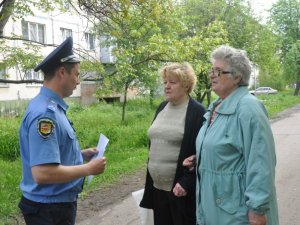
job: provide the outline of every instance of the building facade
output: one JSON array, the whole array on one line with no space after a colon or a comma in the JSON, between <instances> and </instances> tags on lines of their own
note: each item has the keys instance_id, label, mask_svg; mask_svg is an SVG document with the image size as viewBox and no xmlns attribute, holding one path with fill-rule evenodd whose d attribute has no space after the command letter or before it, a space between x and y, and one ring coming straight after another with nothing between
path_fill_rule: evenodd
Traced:
<instances>
[{"instance_id":1,"label":"building facade","mask_svg":"<svg viewBox=\"0 0 300 225\"><path fill-rule=\"evenodd\" d=\"M41 43L41 50L37 53L44 57L50 53L54 48L64 41L67 37L72 36L74 52L81 58L87 58L95 60L101 60L105 63L111 63L113 59L112 58L111 47L100 48L100 37L98 37L91 32L92 24L84 17L74 13L72 13L71 9L67 12L54 11L50 12L44 12L37 10L33 10L36 14L33 16L27 16L23 19L15 20L10 19L4 29L4 36L10 37L16 35L30 41ZM37 95L42 84L40 83L17 84L9 83L0 83L0 101L24 99L30 99ZM23 74L20 70L19 65L16 65L15 68L0 70L0 79L19 80L43 80L43 76L42 72L34 72L33 69ZM74 94L70 97L81 98L82 94L82 85L84 90L83 94L88 94L91 96L84 96L88 103L92 102L94 100L88 98L93 96L93 90L88 90L89 88L94 89L96 88L95 84L82 82L73 93ZM25 42L22 40L14 40L8 41L11 47L25 48ZM4 77L4 74L8 74L8 77ZM0 64L3 59L0 58Z\"/></svg>"}]
</instances>

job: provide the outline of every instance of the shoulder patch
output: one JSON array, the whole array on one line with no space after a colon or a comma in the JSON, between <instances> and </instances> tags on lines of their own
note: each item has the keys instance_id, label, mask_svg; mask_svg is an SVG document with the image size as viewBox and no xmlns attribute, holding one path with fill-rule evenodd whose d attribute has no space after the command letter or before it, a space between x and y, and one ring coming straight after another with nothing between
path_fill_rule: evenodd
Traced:
<instances>
[{"instance_id":1,"label":"shoulder patch","mask_svg":"<svg viewBox=\"0 0 300 225\"><path fill-rule=\"evenodd\" d=\"M49 118L42 118L38 120L37 127L38 132L42 138L46 139L50 137L52 135L54 128L54 124L53 120L52 120Z\"/></svg>"}]
</instances>

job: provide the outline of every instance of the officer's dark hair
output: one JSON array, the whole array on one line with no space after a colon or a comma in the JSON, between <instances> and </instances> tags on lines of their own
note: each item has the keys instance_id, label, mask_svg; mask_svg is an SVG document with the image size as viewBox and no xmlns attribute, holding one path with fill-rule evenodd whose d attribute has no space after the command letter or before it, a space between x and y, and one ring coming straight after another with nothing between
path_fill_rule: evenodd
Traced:
<instances>
[{"instance_id":1,"label":"officer's dark hair","mask_svg":"<svg viewBox=\"0 0 300 225\"><path fill-rule=\"evenodd\" d=\"M44 72L44 80L48 81L52 80L54 76L56 71L61 67L64 67L67 72L70 73L71 73L71 71L77 63L64 63L59 66L55 67L52 69L46 72Z\"/></svg>"}]
</instances>

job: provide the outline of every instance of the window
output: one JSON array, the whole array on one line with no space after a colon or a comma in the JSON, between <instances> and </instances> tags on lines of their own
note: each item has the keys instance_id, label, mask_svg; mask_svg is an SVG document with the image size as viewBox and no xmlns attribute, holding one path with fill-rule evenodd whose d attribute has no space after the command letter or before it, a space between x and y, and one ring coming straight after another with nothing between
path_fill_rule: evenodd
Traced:
<instances>
[{"instance_id":1,"label":"window","mask_svg":"<svg viewBox=\"0 0 300 225\"><path fill-rule=\"evenodd\" d=\"M103 63L115 63L115 58L113 54L113 50L115 47L114 43L113 45L114 40L115 39L109 36L105 35L100 37L100 47L101 45L100 52L100 61Z\"/></svg>"},{"instance_id":2,"label":"window","mask_svg":"<svg viewBox=\"0 0 300 225\"><path fill-rule=\"evenodd\" d=\"M30 71L29 71L25 74L24 79L27 80L43 80L43 79L40 73L38 72L36 72L32 70Z\"/></svg>"},{"instance_id":3,"label":"window","mask_svg":"<svg viewBox=\"0 0 300 225\"><path fill-rule=\"evenodd\" d=\"M70 3L65 1L63 3L63 9L68 10L70 9Z\"/></svg>"},{"instance_id":4,"label":"window","mask_svg":"<svg viewBox=\"0 0 300 225\"><path fill-rule=\"evenodd\" d=\"M23 37L28 40L34 41L42 43L45 43L45 25L36 23L29 22L22 20L22 29Z\"/></svg>"},{"instance_id":5,"label":"window","mask_svg":"<svg viewBox=\"0 0 300 225\"><path fill-rule=\"evenodd\" d=\"M95 36L93 34L89 33L85 33L85 37L87 48L87 49L92 50L96 49L95 48Z\"/></svg>"},{"instance_id":6,"label":"window","mask_svg":"<svg viewBox=\"0 0 300 225\"><path fill-rule=\"evenodd\" d=\"M62 41L68 38L68 37L72 37L72 30L71 29L61 28L60 29L61 31Z\"/></svg>"},{"instance_id":7,"label":"window","mask_svg":"<svg viewBox=\"0 0 300 225\"><path fill-rule=\"evenodd\" d=\"M0 69L0 79L2 79L6 80L7 78L6 69L2 69L4 68ZM5 87L9 85L6 83L1 83L0 81L0 87Z\"/></svg>"}]
</instances>

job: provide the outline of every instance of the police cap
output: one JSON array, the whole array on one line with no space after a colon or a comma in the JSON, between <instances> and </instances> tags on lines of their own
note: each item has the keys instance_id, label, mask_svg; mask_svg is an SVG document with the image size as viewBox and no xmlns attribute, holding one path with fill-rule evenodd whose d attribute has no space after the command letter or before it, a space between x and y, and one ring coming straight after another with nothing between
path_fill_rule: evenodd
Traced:
<instances>
[{"instance_id":1,"label":"police cap","mask_svg":"<svg viewBox=\"0 0 300 225\"><path fill-rule=\"evenodd\" d=\"M64 63L79 63L80 61L74 54L72 49L73 47L73 41L72 37L69 37L55 49L38 65L35 67L34 71L36 72L40 70L41 70L45 73L44 74L60 66Z\"/></svg>"}]
</instances>

